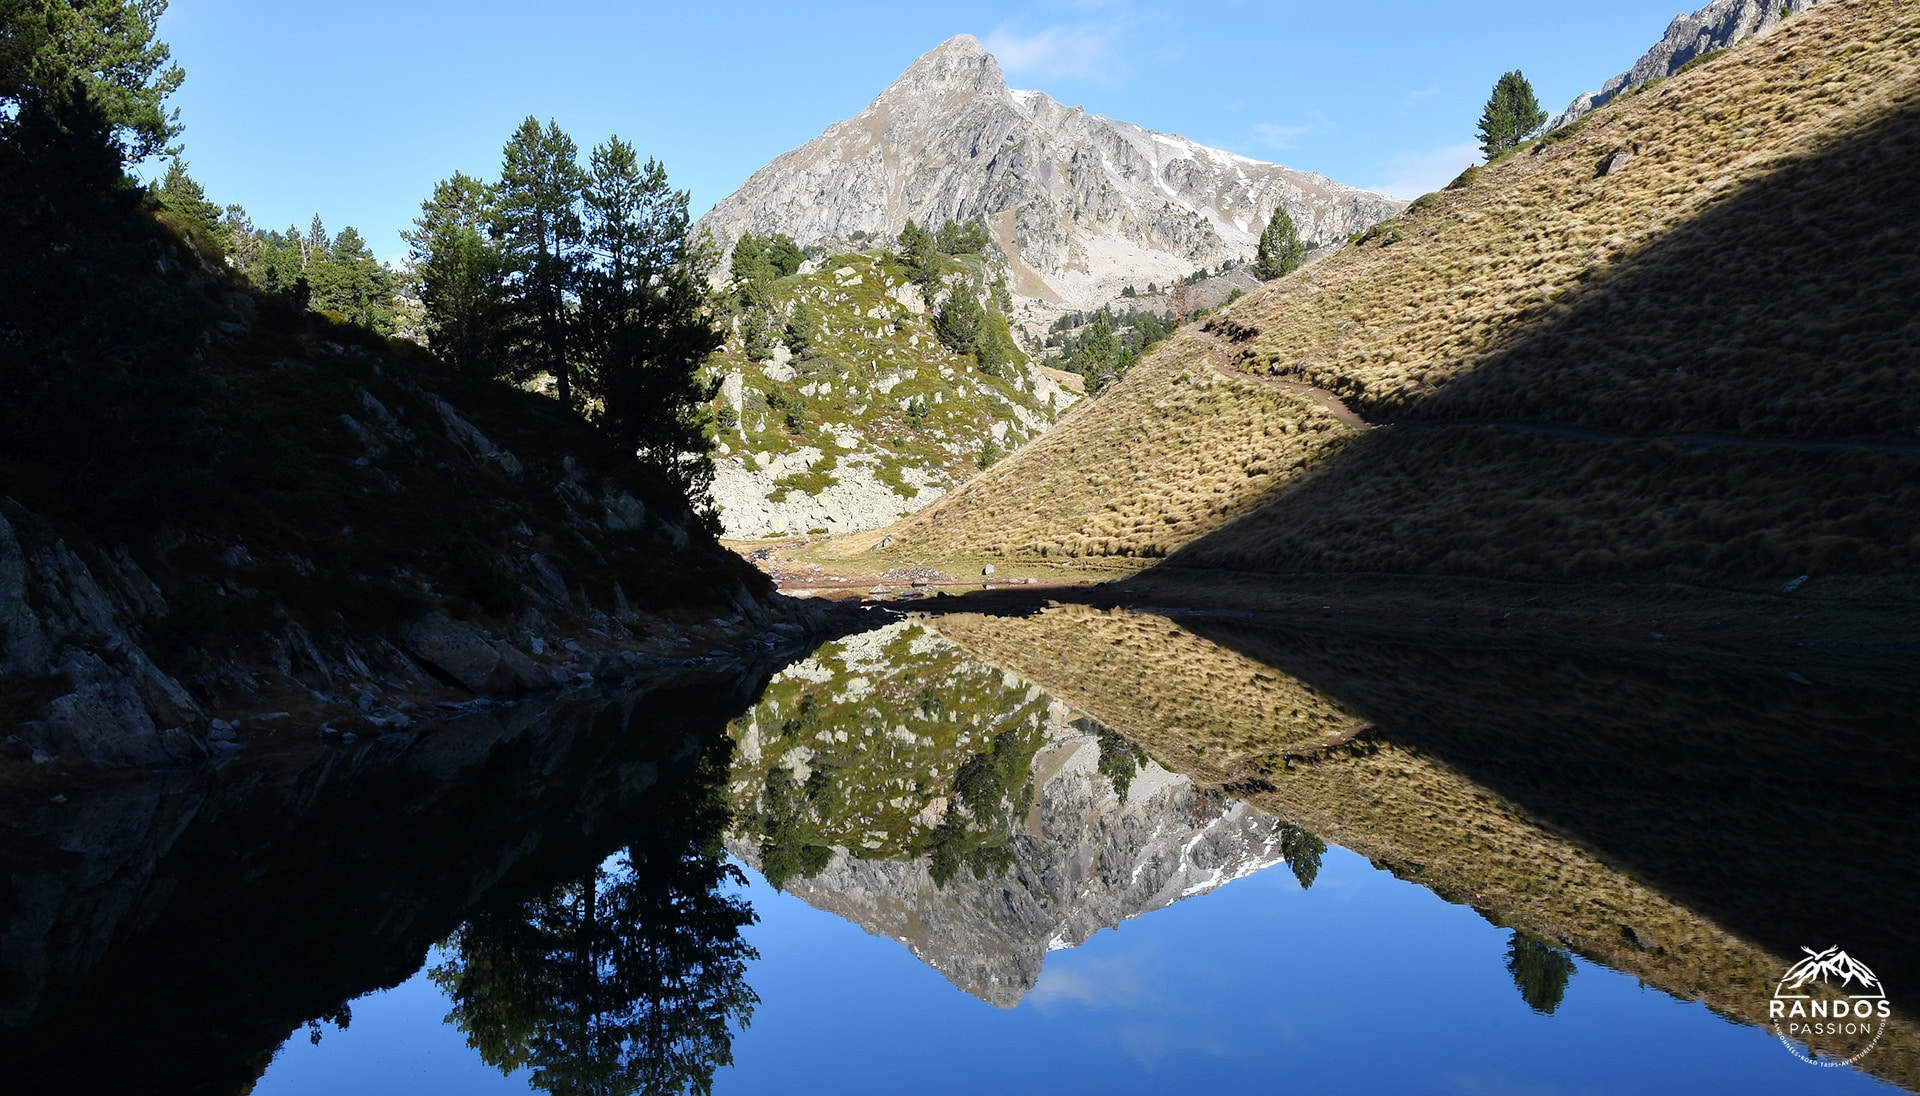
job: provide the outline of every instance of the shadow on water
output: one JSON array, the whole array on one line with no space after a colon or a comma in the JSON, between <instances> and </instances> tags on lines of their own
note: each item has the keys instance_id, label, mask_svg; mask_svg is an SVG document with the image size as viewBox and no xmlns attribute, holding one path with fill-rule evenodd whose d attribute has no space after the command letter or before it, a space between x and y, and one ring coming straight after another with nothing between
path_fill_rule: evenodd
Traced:
<instances>
[{"instance_id":1,"label":"shadow on water","mask_svg":"<svg viewBox=\"0 0 1920 1096\"><path fill-rule=\"evenodd\" d=\"M724 725L757 696L773 666L727 676L480 711L352 746L299 747L277 756L242 755L220 770L158 774L7 811L0 911L0 1066L7 1092L244 1092L260 1077L280 1043L313 1020L340 1017L348 1000L413 976L433 944L451 941L435 979L454 998L458 1023L491 1065L534 1068L537 1085L553 1091L677 1091L729 1061L730 1028L756 1001L742 978L751 951L738 935L753 913L719 891L729 872L721 845L730 744Z\"/></svg>"},{"instance_id":2,"label":"shadow on water","mask_svg":"<svg viewBox=\"0 0 1920 1096\"><path fill-rule=\"evenodd\" d=\"M1306 827L1517 932L1508 965L1530 1006L1547 1013L1558 1001L1556 948L1568 948L1747 1023L1764 1023L1772 986L1803 947L1845 946L1893 985L1920 985L1920 938L1909 912L1920 907L1920 835L1912 800L1920 781L1920 678L1888 659L1809 654L1798 668L1755 664L1735 654L1518 634L1487 626L1435 626L1425 636L1331 623L1275 625L1253 614L1060 606L1038 613L970 614L958 603L936 625L952 641L1041 685L1132 738L1164 765ZM1891 1033L1867 1068L1911 1086L1920 1081L1920 1036Z\"/></svg>"},{"instance_id":3,"label":"shadow on water","mask_svg":"<svg viewBox=\"0 0 1920 1096\"><path fill-rule=\"evenodd\" d=\"M1817 682L1785 668L1668 652L1656 647L1600 649L1453 634L1431 644L1245 627L1214 617L1182 614L1178 622L1198 636L1266 664L1325 693L1370 726L1363 737L1426 754L1658 891L1779 955L1836 942L1879 959L1875 969L1897 984L1920 984L1920 928L1896 911L1920 909L1920 836L1912 794L1920 785L1920 692L1912 676Z\"/></svg>"}]
</instances>

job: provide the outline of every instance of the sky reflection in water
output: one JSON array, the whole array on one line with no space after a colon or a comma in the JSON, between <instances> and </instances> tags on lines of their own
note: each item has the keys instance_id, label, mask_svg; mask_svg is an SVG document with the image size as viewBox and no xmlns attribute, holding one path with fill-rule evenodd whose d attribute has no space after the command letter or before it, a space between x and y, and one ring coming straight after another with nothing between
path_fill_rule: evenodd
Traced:
<instances>
[{"instance_id":1,"label":"sky reflection in water","mask_svg":"<svg viewBox=\"0 0 1920 1096\"><path fill-rule=\"evenodd\" d=\"M1337 848L1328 851L1316 885L1304 894L1285 868L1270 870L1098 934L1078 949L1051 953L1037 985L1016 1009L999 1010L959 991L900 945L775 891L752 873L747 893L762 922L746 934L762 955L748 975L763 1001L734 1046L736 1064L715 1075L719 1093L1056 1091L1155 1092L1233 1087L1249 1090L1475 1093L1835 1092L1894 1091L1853 1071L1816 1069L1796 1060L1765 1031L1725 1022L1697 1003L1681 1002L1617 973L1581 960L1556 1013L1544 1017L1527 1008L1505 966L1510 932ZM481 1063L457 1030L442 1023L450 1004L422 971L398 988L358 999L347 1031L326 1027L318 1047L296 1032L255 1090L265 1096L343 1092L526 1092L526 1072L505 1077Z\"/></svg>"}]
</instances>

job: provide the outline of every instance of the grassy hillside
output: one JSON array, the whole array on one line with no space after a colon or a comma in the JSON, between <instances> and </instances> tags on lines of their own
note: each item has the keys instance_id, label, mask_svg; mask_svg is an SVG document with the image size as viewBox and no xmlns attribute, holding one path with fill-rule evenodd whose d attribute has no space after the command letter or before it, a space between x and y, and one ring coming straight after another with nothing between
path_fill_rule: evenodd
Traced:
<instances>
[{"instance_id":1,"label":"grassy hillside","mask_svg":"<svg viewBox=\"0 0 1920 1096\"><path fill-rule=\"evenodd\" d=\"M1020 454L895 529L895 545L873 557L890 563L994 560L1136 570L1164 557L1171 566L1261 572L1387 572L1543 581L1649 578L1764 588L1797 576L1913 574L1920 556L1920 196L1920 9L1886 0L1837 0L1479 169L1320 263L1274 283L1170 340L1107 393Z\"/></svg>"},{"instance_id":2,"label":"grassy hillside","mask_svg":"<svg viewBox=\"0 0 1920 1096\"><path fill-rule=\"evenodd\" d=\"M828 256L815 269L776 281L772 307L789 327L803 302L817 323L800 351L777 343L770 358L754 360L745 323L738 323L712 367L728 379L714 408L720 422L722 519L736 536L874 527L920 507L1039 434L1074 397L1017 359L988 373L972 354L956 354L942 344L920 290L893 257L875 253ZM845 508L811 508L808 499L855 479L885 486L888 496L865 504L873 519L851 522ZM790 504L772 524L748 517L760 501ZM978 258L967 256L954 280L971 282L980 276Z\"/></svg>"}]
</instances>

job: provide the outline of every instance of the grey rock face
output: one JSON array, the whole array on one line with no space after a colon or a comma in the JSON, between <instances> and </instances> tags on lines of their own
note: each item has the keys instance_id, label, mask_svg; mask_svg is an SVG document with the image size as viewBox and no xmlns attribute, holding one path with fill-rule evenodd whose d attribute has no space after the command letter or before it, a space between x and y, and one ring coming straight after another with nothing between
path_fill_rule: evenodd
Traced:
<instances>
[{"instance_id":1,"label":"grey rock face","mask_svg":"<svg viewBox=\"0 0 1920 1096\"><path fill-rule=\"evenodd\" d=\"M1628 71L1608 80L1598 92L1584 92L1548 123L1548 130L1559 128L1610 102L1615 96L1671 74L1699 56L1729 47L1748 37L1771 30L1782 22L1782 8L1795 15L1815 6L1820 0L1717 0L1692 14L1675 16L1662 39Z\"/></svg>"},{"instance_id":2,"label":"grey rock face","mask_svg":"<svg viewBox=\"0 0 1920 1096\"><path fill-rule=\"evenodd\" d=\"M1061 105L1040 92L1008 89L997 61L974 39L962 34L922 57L855 118L832 125L821 137L777 158L700 221L727 248L745 232L786 232L804 245L859 233L890 240L911 219L936 226L948 220L985 223L1011 266L1010 288L1020 296L1076 307L1102 304L1127 284L1170 280L1230 258L1249 259L1275 206L1285 206L1310 246L1325 247L1400 211L1405 203L1308 173L1250 159Z\"/></svg>"},{"instance_id":3,"label":"grey rock face","mask_svg":"<svg viewBox=\"0 0 1920 1096\"><path fill-rule=\"evenodd\" d=\"M30 513L8 502L0 507L0 677L53 680L58 691L39 717L11 730L37 751L75 754L112 767L169 766L205 754L204 742L188 728L204 725L204 712L179 682L156 667L129 631L130 623L159 601L152 583L123 552L102 560L99 574L60 540L33 527Z\"/></svg>"},{"instance_id":4,"label":"grey rock face","mask_svg":"<svg viewBox=\"0 0 1920 1096\"><path fill-rule=\"evenodd\" d=\"M1024 833L1012 843L1016 863L1004 878L977 879L964 869L944 890L934 884L926 861L863 861L839 849L819 876L789 880L786 889L811 905L859 924L872 934L894 938L964 991L1003 1009L1016 1005L1037 984L1046 952L1079 946L1097 932L1281 863L1279 821L1243 803L1226 801L1196 790L1189 779L1149 763L1136 775L1123 802L1098 768L1099 748L1095 737L1074 734L1057 740L1035 758L1036 798ZM757 847L734 840L728 846L737 857L757 865Z\"/></svg>"}]
</instances>

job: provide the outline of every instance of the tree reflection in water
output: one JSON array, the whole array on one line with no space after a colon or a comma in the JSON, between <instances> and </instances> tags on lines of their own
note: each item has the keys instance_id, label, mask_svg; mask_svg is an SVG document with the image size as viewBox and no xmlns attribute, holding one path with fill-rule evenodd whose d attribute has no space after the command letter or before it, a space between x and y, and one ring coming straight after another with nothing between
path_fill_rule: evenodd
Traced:
<instances>
[{"instance_id":1,"label":"tree reflection in water","mask_svg":"<svg viewBox=\"0 0 1920 1096\"><path fill-rule=\"evenodd\" d=\"M745 883L739 869L724 860L715 825L705 818L684 829L662 817L666 825L571 883L469 920L445 945L450 958L429 974L455 1003L450 1016L486 1062L505 1072L530 1067L534 1088L557 1094L710 1093L715 1069L730 1064L733 1026L746 1027L759 998L744 980L748 962L758 957L739 932L758 919L744 898L726 891Z\"/></svg>"},{"instance_id":2,"label":"tree reflection in water","mask_svg":"<svg viewBox=\"0 0 1920 1096\"><path fill-rule=\"evenodd\" d=\"M1543 1015L1552 1015L1563 1000L1567 985L1576 967L1569 953L1527 933L1515 930L1510 941L1507 954L1507 967L1523 999L1532 1010Z\"/></svg>"},{"instance_id":3,"label":"tree reflection in water","mask_svg":"<svg viewBox=\"0 0 1920 1096\"><path fill-rule=\"evenodd\" d=\"M1279 827L1282 854L1286 863L1303 890L1311 889L1317 877L1327 847L1324 841L1315 834L1291 823L1281 823Z\"/></svg>"}]
</instances>

